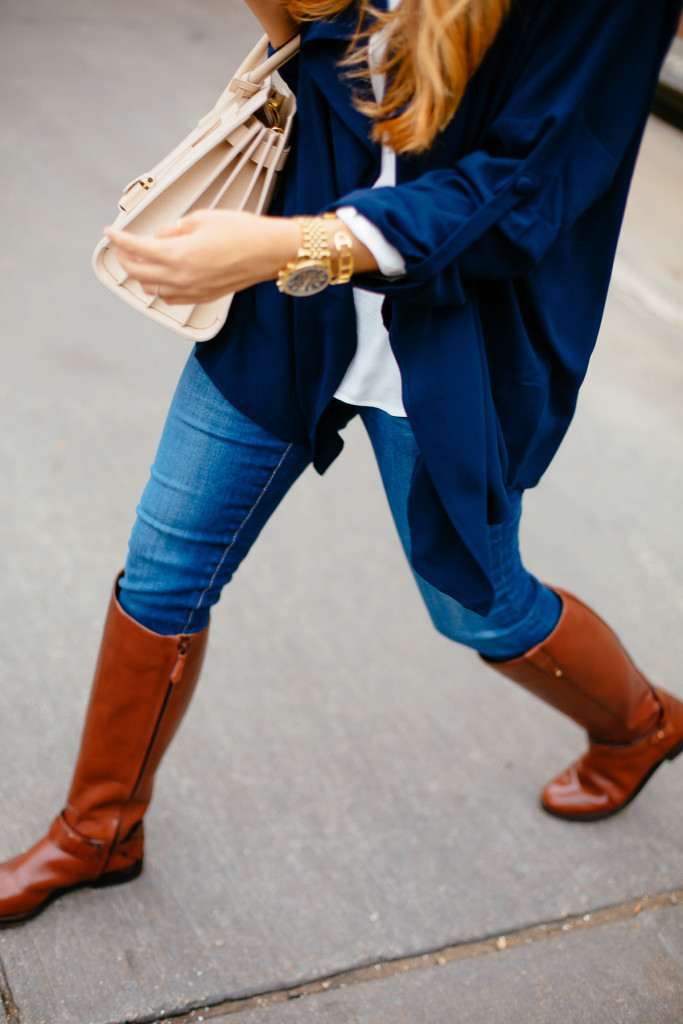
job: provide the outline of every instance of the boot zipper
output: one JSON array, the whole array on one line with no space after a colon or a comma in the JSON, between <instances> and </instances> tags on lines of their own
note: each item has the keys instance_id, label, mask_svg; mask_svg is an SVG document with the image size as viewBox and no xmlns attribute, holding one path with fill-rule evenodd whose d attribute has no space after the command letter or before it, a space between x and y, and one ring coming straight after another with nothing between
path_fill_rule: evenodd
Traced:
<instances>
[{"instance_id":1,"label":"boot zipper","mask_svg":"<svg viewBox=\"0 0 683 1024\"><path fill-rule=\"evenodd\" d=\"M132 789L128 802L134 798L142 779L152 751L173 690L174 685L181 681L184 671L187 655L192 642L192 636L181 635L178 641L176 658L170 672L168 687L149 742L135 783ZM118 840L118 832L112 847L112 851Z\"/></svg>"},{"instance_id":2,"label":"boot zipper","mask_svg":"<svg viewBox=\"0 0 683 1024\"><path fill-rule=\"evenodd\" d=\"M179 639L177 656L171 671L170 680L171 684L177 684L182 679L187 655L191 642L191 637L184 636Z\"/></svg>"}]
</instances>

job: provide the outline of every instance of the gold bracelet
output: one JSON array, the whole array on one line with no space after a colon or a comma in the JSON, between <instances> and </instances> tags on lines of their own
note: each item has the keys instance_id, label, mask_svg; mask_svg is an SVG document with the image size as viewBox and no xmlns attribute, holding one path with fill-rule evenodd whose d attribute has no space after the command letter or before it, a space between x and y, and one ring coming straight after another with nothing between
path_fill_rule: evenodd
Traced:
<instances>
[{"instance_id":1,"label":"gold bracelet","mask_svg":"<svg viewBox=\"0 0 683 1024\"><path fill-rule=\"evenodd\" d=\"M333 241L336 257L336 268L329 283L332 285L345 284L349 282L353 275L354 265L351 235L345 227L336 231L333 237ZM337 214L331 210L322 214L322 221L337 219Z\"/></svg>"},{"instance_id":2,"label":"gold bracelet","mask_svg":"<svg viewBox=\"0 0 683 1024\"><path fill-rule=\"evenodd\" d=\"M335 285L348 283L352 279L354 268L354 263L352 245L352 240L348 232L343 230L339 230L334 234L333 241L337 257L337 264L336 273L330 283Z\"/></svg>"}]
</instances>

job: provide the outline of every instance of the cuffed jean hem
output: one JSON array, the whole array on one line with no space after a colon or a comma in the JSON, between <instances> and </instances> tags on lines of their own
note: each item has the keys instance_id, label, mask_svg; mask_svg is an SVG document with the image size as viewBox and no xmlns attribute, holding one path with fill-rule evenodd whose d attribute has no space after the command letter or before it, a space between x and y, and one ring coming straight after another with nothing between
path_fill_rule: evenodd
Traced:
<instances>
[{"instance_id":1,"label":"cuffed jean hem","mask_svg":"<svg viewBox=\"0 0 683 1024\"><path fill-rule=\"evenodd\" d=\"M522 504L522 492L517 492L512 501L512 514L506 522L488 526L491 572L495 600L488 615L481 616L431 585L414 572L415 579L435 628L449 639L473 648L486 657L499 661L514 659L546 638L555 627L561 612L561 601L553 591L543 585L522 566L519 550L518 535ZM411 545L407 511L409 487L419 450L408 421L371 408L361 410L360 414L371 440L391 511L405 554L410 562Z\"/></svg>"}]
</instances>

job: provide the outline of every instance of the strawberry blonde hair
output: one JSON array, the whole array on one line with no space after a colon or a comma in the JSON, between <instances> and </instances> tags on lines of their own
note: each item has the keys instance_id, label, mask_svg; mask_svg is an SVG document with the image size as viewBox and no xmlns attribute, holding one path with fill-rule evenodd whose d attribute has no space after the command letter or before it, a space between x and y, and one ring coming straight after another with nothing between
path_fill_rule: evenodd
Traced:
<instances>
[{"instance_id":1,"label":"strawberry blonde hair","mask_svg":"<svg viewBox=\"0 0 683 1024\"><path fill-rule=\"evenodd\" d=\"M448 125L461 100L467 84L494 40L513 0L403 0L392 13L374 10L370 0L359 0L358 27L343 63L355 78L368 80L368 40L373 33L385 25L388 38L385 60L378 70L386 75L387 86L381 103L369 98L367 89L355 96L355 105L374 122L372 136L375 142L387 141L397 153L419 153L428 149L438 133ZM335 17L357 0L281 0L293 18L299 21Z\"/></svg>"}]
</instances>

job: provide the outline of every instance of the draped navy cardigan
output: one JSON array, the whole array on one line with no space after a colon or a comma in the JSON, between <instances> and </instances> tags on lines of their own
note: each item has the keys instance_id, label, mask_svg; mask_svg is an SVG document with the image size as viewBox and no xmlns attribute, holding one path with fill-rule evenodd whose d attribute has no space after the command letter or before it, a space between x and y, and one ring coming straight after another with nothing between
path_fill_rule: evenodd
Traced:
<instances>
[{"instance_id":1,"label":"draped navy cardigan","mask_svg":"<svg viewBox=\"0 0 683 1024\"><path fill-rule=\"evenodd\" d=\"M506 518L509 493L536 485L567 430L598 332L631 175L662 62L680 14L681 0L514 0L512 12L467 90L457 113L426 155L398 158L396 187L371 189L379 170L379 148L369 141L369 122L352 104L351 84L337 66L357 21L355 9L335 19L304 24L301 54L285 71L297 94L298 111L291 156L272 213L310 214L350 203L375 224L406 259L406 275L389 280L373 274L355 278L355 284L385 294L384 316L401 373L404 404L421 453L411 485L408 509L414 567L428 582L484 615L493 601L485 525ZM338 286L313 297L290 299L268 282L236 295L227 323L216 338L197 347L196 357L225 396L239 409L282 439L310 443L315 468L323 473L342 448L331 400L356 349L356 329L351 286Z\"/></svg>"}]
</instances>

